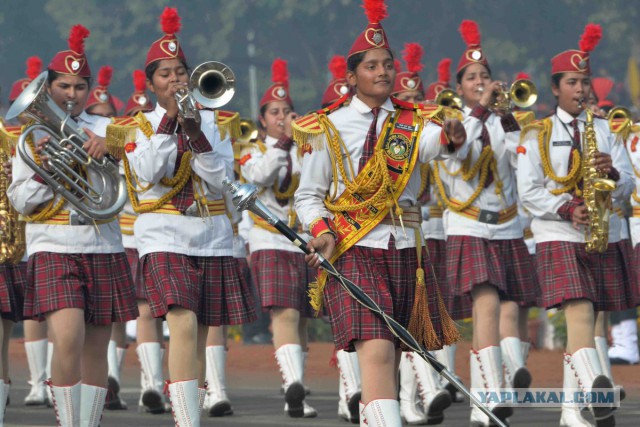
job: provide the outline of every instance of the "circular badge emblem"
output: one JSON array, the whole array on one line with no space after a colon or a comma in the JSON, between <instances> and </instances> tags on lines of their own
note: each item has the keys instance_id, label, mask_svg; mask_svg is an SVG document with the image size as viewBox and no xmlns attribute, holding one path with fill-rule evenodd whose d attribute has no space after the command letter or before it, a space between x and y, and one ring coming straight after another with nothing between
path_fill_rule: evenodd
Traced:
<instances>
[{"instance_id":1,"label":"circular badge emblem","mask_svg":"<svg viewBox=\"0 0 640 427\"><path fill-rule=\"evenodd\" d=\"M471 53L471 58L477 61L481 59L482 57L482 53L478 50L476 50Z\"/></svg>"},{"instance_id":2,"label":"circular badge emblem","mask_svg":"<svg viewBox=\"0 0 640 427\"><path fill-rule=\"evenodd\" d=\"M75 60L71 63L71 66L72 70L77 71L79 69L80 65L79 61Z\"/></svg>"},{"instance_id":3,"label":"circular badge emblem","mask_svg":"<svg viewBox=\"0 0 640 427\"><path fill-rule=\"evenodd\" d=\"M587 61L585 59L581 59L579 63L579 68L582 69L586 69L587 65Z\"/></svg>"},{"instance_id":4,"label":"circular badge emblem","mask_svg":"<svg viewBox=\"0 0 640 427\"><path fill-rule=\"evenodd\" d=\"M347 86L346 85L342 85L339 90L340 94L344 95L348 93L349 90Z\"/></svg>"},{"instance_id":5,"label":"circular badge emblem","mask_svg":"<svg viewBox=\"0 0 640 427\"><path fill-rule=\"evenodd\" d=\"M171 52L175 52L177 47L176 43L175 42L171 42L168 44L168 48Z\"/></svg>"},{"instance_id":6,"label":"circular badge emblem","mask_svg":"<svg viewBox=\"0 0 640 427\"><path fill-rule=\"evenodd\" d=\"M379 32L375 32L372 38L375 44L379 44L383 41L383 37L381 33Z\"/></svg>"},{"instance_id":7,"label":"circular badge emblem","mask_svg":"<svg viewBox=\"0 0 640 427\"><path fill-rule=\"evenodd\" d=\"M409 139L405 136L401 134L394 134L385 140L383 148L387 156L394 160L398 161L403 160L407 158L409 154Z\"/></svg>"},{"instance_id":8,"label":"circular badge emblem","mask_svg":"<svg viewBox=\"0 0 640 427\"><path fill-rule=\"evenodd\" d=\"M147 98L144 96L140 96L138 99L138 104L141 105L146 105L147 101Z\"/></svg>"},{"instance_id":9,"label":"circular badge emblem","mask_svg":"<svg viewBox=\"0 0 640 427\"><path fill-rule=\"evenodd\" d=\"M286 96L286 92L283 87L282 89L281 87L276 90L276 95L280 98L284 98Z\"/></svg>"},{"instance_id":10,"label":"circular badge emblem","mask_svg":"<svg viewBox=\"0 0 640 427\"><path fill-rule=\"evenodd\" d=\"M414 89L416 86L416 82L413 80L408 80L407 83L407 85L410 89Z\"/></svg>"},{"instance_id":11,"label":"circular badge emblem","mask_svg":"<svg viewBox=\"0 0 640 427\"><path fill-rule=\"evenodd\" d=\"M102 102L107 102L108 100L108 95L105 93L103 93L99 95L99 100Z\"/></svg>"}]
</instances>

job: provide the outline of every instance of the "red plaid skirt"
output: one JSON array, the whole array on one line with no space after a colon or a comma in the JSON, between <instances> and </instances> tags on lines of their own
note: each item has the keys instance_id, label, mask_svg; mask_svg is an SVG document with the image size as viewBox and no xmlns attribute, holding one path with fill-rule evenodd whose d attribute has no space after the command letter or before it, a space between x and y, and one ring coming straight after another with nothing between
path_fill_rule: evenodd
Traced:
<instances>
[{"instance_id":1,"label":"red plaid skirt","mask_svg":"<svg viewBox=\"0 0 640 427\"><path fill-rule=\"evenodd\" d=\"M446 242L445 240L431 239L426 239L426 245L438 283L442 297L447 307L449 314L453 320L459 320L471 317L472 313L472 300L469 294L458 296L453 293L451 287L447 286ZM429 266L424 272L429 275Z\"/></svg>"},{"instance_id":2,"label":"red plaid skirt","mask_svg":"<svg viewBox=\"0 0 640 427\"><path fill-rule=\"evenodd\" d=\"M140 268L146 289L146 294L152 315L156 317L164 317L172 306L179 306L194 312L200 324L211 326L218 326L240 324L253 321L256 317L251 290L240 276L237 262L231 256L217 257L199 257L167 252L156 252L145 255L140 261Z\"/></svg>"},{"instance_id":3,"label":"red plaid skirt","mask_svg":"<svg viewBox=\"0 0 640 427\"><path fill-rule=\"evenodd\" d=\"M21 262L17 265L9 264L0 264L0 309L2 319L10 320L16 322L23 320L24 290L26 283L26 276L27 262Z\"/></svg>"},{"instance_id":4,"label":"red plaid skirt","mask_svg":"<svg viewBox=\"0 0 640 427\"><path fill-rule=\"evenodd\" d=\"M598 289L598 296L594 304L595 311L616 311L628 309L634 306L635 296L633 291L634 285L634 278L631 269L631 260L628 240L623 240L616 243L610 243L606 251L600 256L601 266L601 278L602 282Z\"/></svg>"},{"instance_id":5,"label":"red plaid skirt","mask_svg":"<svg viewBox=\"0 0 640 427\"><path fill-rule=\"evenodd\" d=\"M629 285L623 268L624 256L617 244L610 244L608 250L603 254L587 254L584 243L554 241L541 243L536 245L538 276L542 291L542 305L547 308L559 307L565 301L573 299L587 299L593 302L595 311L609 311L627 309L632 298Z\"/></svg>"},{"instance_id":6,"label":"red plaid skirt","mask_svg":"<svg viewBox=\"0 0 640 427\"><path fill-rule=\"evenodd\" d=\"M415 296L417 260L415 248L395 249L395 240L391 237L388 250L354 246L341 256L334 264L338 271L357 285L377 303L383 311L404 326L408 326ZM338 350L355 351L354 342L360 340L382 339L393 341L398 348L401 343L378 316L360 304L345 291L337 280L330 276L324 289L324 303L329 315L335 343ZM436 285L432 275L425 274L426 288L431 319L438 338L442 340L442 325L436 297Z\"/></svg>"},{"instance_id":7,"label":"red plaid skirt","mask_svg":"<svg viewBox=\"0 0 640 427\"><path fill-rule=\"evenodd\" d=\"M138 318L138 311L134 293L134 287L129 266L124 252L99 254L67 254L47 252L36 252L29 257L27 272L27 283L25 290L24 317L43 321L46 314L52 311L67 308L83 308L86 322L97 326L108 325L114 322L124 322Z\"/></svg>"},{"instance_id":8,"label":"red plaid skirt","mask_svg":"<svg viewBox=\"0 0 640 427\"><path fill-rule=\"evenodd\" d=\"M502 300L515 301L524 306L536 306L536 297L539 293L536 283L530 279L534 276L534 270L531 264L531 257L523 239L495 240L483 239L471 236L448 236L447 241L447 284L455 295L461 296L465 294L470 294L474 286L484 283L488 283L496 287Z\"/></svg>"},{"instance_id":9,"label":"red plaid skirt","mask_svg":"<svg viewBox=\"0 0 640 427\"><path fill-rule=\"evenodd\" d=\"M309 298L307 294L308 284L316 280L317 272L306 264L303 253L275 250L259 250L251 254L251 263L252 279L258 286L262 307L266 309L273 307L293 308L299 311L302 317L314 317L314 312L309 302Z\"/></svg>"},{"instance_id":10,"label":"red plaid skirt","mask_svg":"<svg viewBox=\"0 0 640 427\"><path fill-rule=\"evenodd\" d=\"M125 251L132 275L135 287L136 299L141 300L146 300L146 296L142 278L139 276L141 272L138 267L139 263L139 254L137 249L131 248L125 248Z\"/></svg>"}]
</instances>

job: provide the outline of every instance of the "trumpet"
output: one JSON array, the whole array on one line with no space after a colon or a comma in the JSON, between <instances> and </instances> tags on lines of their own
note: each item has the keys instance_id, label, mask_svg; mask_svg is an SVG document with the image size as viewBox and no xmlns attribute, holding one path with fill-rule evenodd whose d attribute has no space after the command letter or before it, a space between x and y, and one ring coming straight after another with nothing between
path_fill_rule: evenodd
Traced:
<instances>
[{"instance_id":1,"label":"trumpet","mask_svg":"<svg viewBox=\"0 0 640 427\"><path fill-rule=\"evenodd\" d=\"M451 108L456 108L462 110L463 106L463 102L461 97L452 89L444 89L438 93L434 102L439 105Z\"/></svg>"},{"instance_id":2,"label":"trumpet","mask_svg":"<svg viewBox=\"0 0 640 427\"><path fill-rule=\"evenodd\" d=\"M123 207L127 199L127 191L124 179L120 176L117 163L108 155L99 160L92 157L83 149L83 145L89 138L84 131L70 116L75 103L67 102L65 114L52 99L46 90L47 70L33 80L13 103L7 114L8 121L23 114L36 121L24 129L19 138L16 147L18 153L28 166L38 175L57 193L84 215L95 220L109 219L114 217ZM36 130L50 135L50 140L43 147L43 153L49 157L47 170L30 157L27 139ZM98 178L88 179L74 169L77 164L96 173Z\"/></svg>"},{"instance_id":3,"label":"trumpet","mask_svg":"<svg viewBox=\"0 0 640 427\"><path fill-rule=\"evenodd\" d=\"M510 112L514 106L520 108L527 108L533 105L537 100L537 89L535 85L531 80L524 79L514 81L508 89L506 85L501 85L500 90L495 93L495 100L490 106L490 110L499 111ZM481 93L485 87L481 87Z\"/></svg>"},{"instance_id":4,"label":"trumpet","mask_svg":"<svg viewBox=\"0 0 640 427\"><path fill-rule=\"evenodd\" d=\"M229 102L235 94L235 76L232 70L222 62L210 61L201 64L196 67L190 76L188 84L188 88L181 89L176 92L175 97L177 102L179 115L184 119L193 119L200 123L200 115L198 111L198 104L205 108L212 109L219 108Z\"/></svg>"}]
</instances>

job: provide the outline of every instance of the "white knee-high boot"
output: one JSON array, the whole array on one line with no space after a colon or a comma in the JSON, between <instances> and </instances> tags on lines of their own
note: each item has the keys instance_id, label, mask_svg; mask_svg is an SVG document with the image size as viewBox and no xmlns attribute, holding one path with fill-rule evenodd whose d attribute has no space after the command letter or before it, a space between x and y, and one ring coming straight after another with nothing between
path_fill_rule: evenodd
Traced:
<instances>
[{"instance_id":1,"label":"white knee-high boot","mask_svg":"<svg viewBox=\"0 0 640 427\"><path fill-rule=\"evenodd\" d=\"M386 399L380 399L369 402L364 408L363 413L367 427L402 427L402 423L400 415L399 404L398 400Z\"/></svg>"},{"instance_id":2,"label":"white knee-high boot","mask_svg":"<svg viewBox=\"0 0 640 427\"><path fill-rule=\"evenodd\" d=\"M503 384L502 371L501 348L497 346L489 346L477 351L471 350L470 364L471 372L471 388L497 391ZM488 426L490 422L488 417L474 405L471 412L470 423L473 426ZM492 412L499 418L503 420L512 415L514 409L495 403L487 405Z\"/></svg>"},{"instance_id":3,"label":"white knee-high boot","mask_svg":"<svg viewBox=\"0 0 640 427\"><path fill-rule=\"evenodd\" d=\"M141 366L142 374L141 379L143 383L139 402L139 406L148 412L154 414L165 413L163 393L163 377L161 353L160 343L156 342L139 343L136 350Z\"/></svg>"},{"instance_id":4,"label":"white knee-high boot","mask_svg":"<svg viewBox=\"0 0 640 427\"><path fill-rule=\"evenodd\" d=\"M102 416L105 403L105 399L107 395L107 388L94 386L86 384L81 384L80 422L80 427L98 427Z\"/></svg>"},{"instance_id":5,"label":"white knee-high boot","mask_svg":"<svg viewBox=\"0 0 640 427\"><path fill-rule=\"evenodd\" d=\"M303 378L303 356L302 347L297 344L285 344L276 350L275 357L280 369L282 375L285 392L285 412L290 416L296 418L303 417L307 417L308 408L312 411L310 415L315 416L315 410L309 406L304 404L305 390L302 382Z\"/></svg>"},{"instance_id":6,"label":"white knee-high boot","mask_svg":"<svg viewBox=\"0 0 640 427\"><path fill-rule=\"evenodd\" d=\"M224 346L206 346L206 374L207 384L206 397L204 403L204 409L210 417L217 417L234 414L226 391L226 387L225 368L227 353Z\"/></svg>"},{"instance_id":7,"label":"white knee-high boot","mask_svg":"<svg viewBox=\"0 0 640 427\"><path fill-rule=\"evenodd\" d=\"M47 362L47 357L48 339L44 339L35 341L25 341L24 345L30 374L30 378L29 383L31 387L29 394L25 397L24 401L25 405L30 406L45 405L47 402L47 387L45 383L48 377L46 372Z\"/></svg>"},{"instance_id":8,"label":"white knee-high boot","mask_svg":"<svg viewBox=\"0 0 640 427\"><path fill-rule=\"evenodd\" d=\"M51 390L52 396L52 401L57 420L58 426L63 427L80 427L81 399L81 383L79 382L73 386L61 387L53 385L49 380L48 384Z\"/></svg>"},{"instance_id":9,"label":"white knee-high boot","mask_svg":"<svg viewBox=\"0 0 640 427\"><path fill-rule=\"evenodd\" d=\"M53 350L54 348L53 342L49 341L47 343L47 349L46 376L47 382L51 377L51 370ZM53 407L53 399L52 392L51 388L48 386L46 386L48 401L46 406Z\"/></svg>"},{"instance_id":10,"label":"white knee-high boot","mask_svg":"<svg viewBox=\"0 0 640 427\"><path fill-rule=\"evenodd\" d=\"M589 393L593 388L613 390L613 385L610 379L604 373L601 366L596 349L589 347L585 347L574 352L571 356L571 366L577 376L579 386L585 393ZM597 425L609 425L613 422L612 407L597 407L589 406L594 416Z\"/></svg>"},{"instance_id":11,"label":"white knee-high boot","mask_svg":"<svg viewBox=\"0 0 640 427\"><path fill-rule=\"evenodd\" d=\"M422 425L427 423L427 416L418 405L419 400L419 385L413 365L409 357L410 352L402 352L399 369L400 375L399 404L401 419L409 425Z\"/></svg>"},{"instance_id":12,"label":"white knee-high boot","mask_svg":"<svg viewBox=\"0 0 640 427\"><path fill-rule=\"evenodd\" d=\"M198 388L198 381L194 379L192 380L179 381L168 383L169 397L171 402L174 419L176 427L200 427L200 398L204 399L204 390Z\"/></svg>"},{"instance_id":13,"label":"white knee-high boot","mask_svg":"<svg viewBox=\"0 0 640 427\"><path fill-rule=\"evenodd\" d=\"M455 358L457 347L456 343L451 345L444 345L442 349L432 352L436 359L447 368L447 370L459 380L461 379L455 374ZM443 377L439 377L439 379L444 388L450 393L452 402L458 403L464 401L464 397L462 393L455 388L455 386L450 383Z\"/></svg>"},{"instance_id":14,"label":"white knee-high boot","mask_svg":"<svg viewBox=\"0 0 640 427\"><path fill-rule=\"evenodd\" d=\"M593 425L582 417L580 405L563 402L561 416L559 423L560 427L592 427ZM565 395L572 395L574 391L579 388L577 378L575 373L571 367L571 355L564 353L563 370L563 388Z\"/></svg>"},{"instance_id":15,"label":"white knee-high boot","mask_svg":"<svg viewBox=\"0 0 640 427\"><path fill-rule=\"evenodd\" d=\"M355 423L359 423L359 415L358 406L361 395L361 383L359 363L356 352L347 352L343 350L336 351L337 364L340 372L339 381L339 397L338 414L341 419Z\"/></svg>"},{"instance_id":16,"label":"white knee-high boot","mask_svg":"<svg viewBox=\"0 0 640 427\"><path fill-rule=\"evenodd\" d=\"M603 373L605 375L610 379L615 388L619 389L620 395L620 400L624 400L626 396L626 392L625 392L623 387L615 384L612 374L611 365L608 353L609 348L608 347L607 338L599 336L595 336L595 346Z\"/></svg>"},{"instance_id":17,"label":"white knee-high boot","mask_svg":"<svg viewBox=\"0 0 640 427\"><path fill-rule=\"evenodd\" d=\"M501 340L500 343L504 373L504 377L505 387L521 389L524 388L528 388L531 382L531 376L528 370L524 365L524 361L522 355L522 349L521 340L516 337L506 337Z\"/></svg>"},{"instance_id":18,"label":"white knee-high boot","mask_svg":"<svg viewBox=\"0 0 640 427\"><path fill-rule=\"evenodd\" d=\"M413 371L418 385L418 395L422 403L423 411L426 416L429 425L438 424L444 420L444 410L448 408L451 404L451 397L449 392L442 387L438 379L438 375L424 359L412 352L407 352L407 358L413 367Z\"/></svg>"}]
</instances>

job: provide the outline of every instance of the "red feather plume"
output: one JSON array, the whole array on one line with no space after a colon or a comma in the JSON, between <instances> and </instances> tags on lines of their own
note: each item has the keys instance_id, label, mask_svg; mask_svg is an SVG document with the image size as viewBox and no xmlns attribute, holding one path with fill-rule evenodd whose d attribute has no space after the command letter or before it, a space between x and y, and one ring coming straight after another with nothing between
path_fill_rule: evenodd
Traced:
<instances>
[{"instance_id":1,"label":"red feather plume","mask_svg":"<svg viewBox=\"0 0 640 427\"><path fill-rule=\"evenodd\" d=\"M160 22L162 27L162 31L167 35L171 35L175 34L179 32L181 28L181 19L178 13L176 8L165 7L160 17Z\"/></svg>"},{"instance_id":2,"label":"red feather plume","mask_svg":"<svg viewBox=\"0 0 640 427\"><path fill-rule=\"evenodd\" d=\"M110 84L113 72L113 68L110 66L102 66L98 72L98 76L97 80L99 85L104 87L108 87Z\"/></svg>"},{"instance_id":3,"label":"red feather plume","mask_svg":"<svg viewBox=\"0 0 640 427\"><path fill-rule=\"evenodd\" d=\"M516 75L515 80L531 80L531 79L530 75L524 72L520 72Z\"/></svg>"},{"instance_id":4,"label":"red feather plume","mask_svg":"<svg viewBox=\"0 0 640 427\"><path fill-rule=\"evenodd\" d=\"M36 56L32 56L27 59L26 63L27 67L26 70L26 74L28 78L32 80L36 78L42 71L42 60Z\"/></svg>"},{"instance_id":5,"label":"red feather plume","mask_svg":"<svg viewBox=\"0 0 640 427\"><path fill-rule=\"evenodd\" d=\"M475 21L471 20L463 20L459 28L461 35L467 46L479 46L481 42L481 36L478 25Z\"/></svg>"},{"instance_id":6,"label":"red feather plume","mask_svg":"<svg viewBox=\"0 0 640 427\"><path fill-rule=\"evenodd\" d=\"M362 6L364 9L369 22L372 23L379 23L383 20L388 16L387 7L384 0L363 0L363 4Z\"/></svg>"},{"instance_id":7,"label":"red feather plume","mask_svg":"<svg viewBox=\"0 0 640 427\"><path fill-rule=\"evenodd\" d=\"M396 59L394 59L394 66L396 73L398 73L402 72L402 66L400 60Z\"/></svg>"},{"instance_id":8,"label":"red feather plume","mask_svg":"<svg viewBox=\"0 0 640 427\"><path fill-rule=\"evenodd\" d=\"M451 77L450 68L452 61L450 58L444 58L439 62L438 67L438 81L440 82L444 82L448 83L449 82Z\"/></svg>"},{"instance_id":9,"label":"red feather plume","mask_svg":"<svg viewBox=\"0 0 640 427\"><path fill-rule=\"evenodd\" d=\"M143 70L135 70L132 74L133 81L134 87L136 92L144 92L146 88L146 76Z\"/></svg>"},{"instance_id":10,"label":"red feather plume","mask_svg":"<svg viewBox=\"0 0 640 427\"><path fill-rule=\"evenodd\" d=\"M330 61L328 67L333 77L333 80L343 79L346 77L347 65L345 57L340 55L334 55Z\"/></svg>"},{"instance_id":11,"label":"red feather plume","mask_svg":"<svg viewBox=\"0 0 640 427\"><path fill-rule=\"evenodd\" d=\"M84 40L90 35L90 31L81 24L77 24L71 28L68 41L68 45L71 50L76 53L80 54L84 54Z\"/></svg>"},{"instance_id":12,"label":"red feather plume","mask_svg":"<svg viewBox=\"0 0 640 427\"><path fill-rule=\"evenodd\" d=\"M423 68L421 62L424 50L420 44L416 43L406 43L403 52L402 52L405 63L409 72L416 73L420 72Z\"/></svg>"},{"instance_id":13,"label":"red feather plume","mask_svg":"<svg viewBox=\"0 0 640 427\"><path fill-rule=\"evenodd\" d=\"M288 70L287 61L280 58L275 58L272 64L272 82L277 83L281 83L288 87L288 83L289 75Z\"/></svg>"},{"instance_id":14,"label":"red feather plume","mask_svg":"<svg viewBox=\"0 0 640 427\"><path fill-rule=\"evenodd\" d=\"M590 23L585 26L585 29L582 35L579 43L579 47L581 51L586 52L590 52L597 46L600 41L602 37L602 30L601 26L597 24Z\"/></svg>"}]
</instances>

